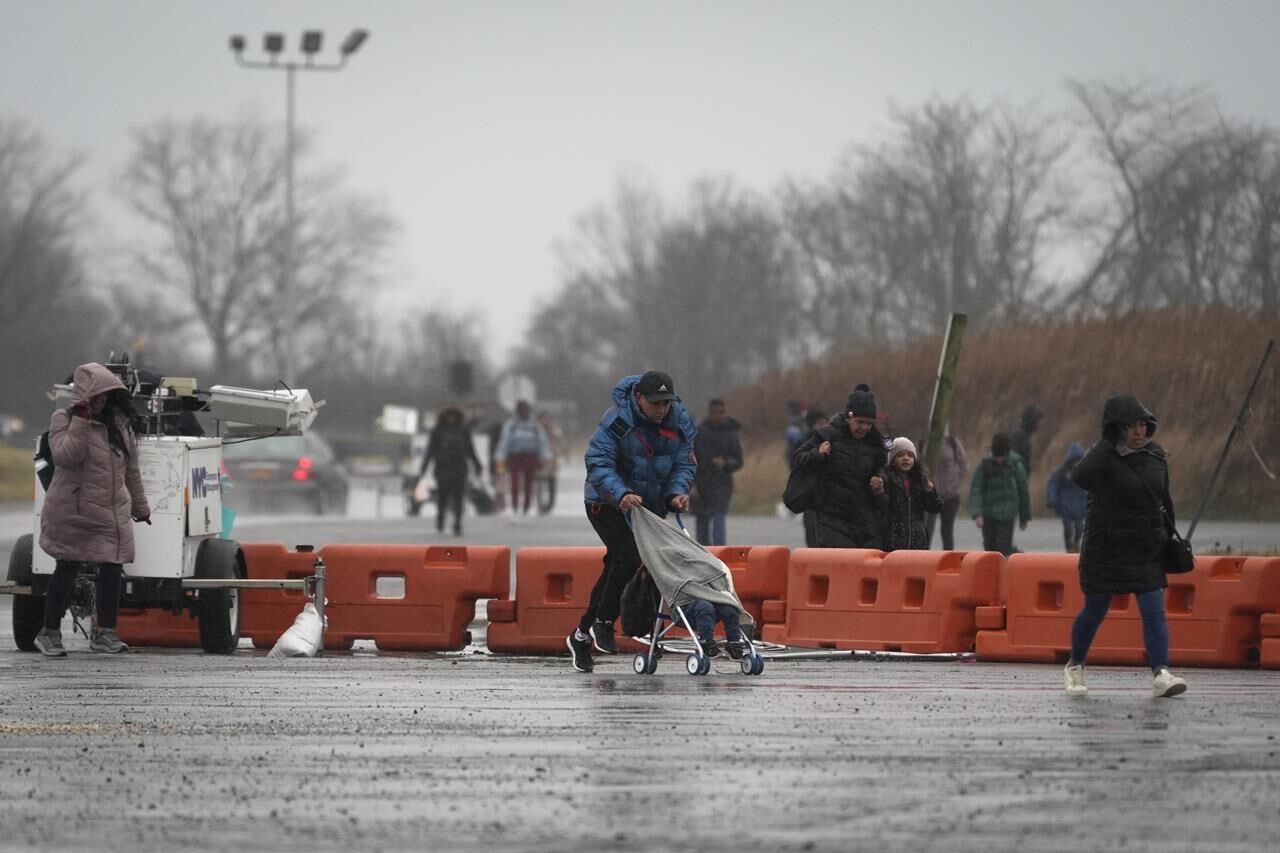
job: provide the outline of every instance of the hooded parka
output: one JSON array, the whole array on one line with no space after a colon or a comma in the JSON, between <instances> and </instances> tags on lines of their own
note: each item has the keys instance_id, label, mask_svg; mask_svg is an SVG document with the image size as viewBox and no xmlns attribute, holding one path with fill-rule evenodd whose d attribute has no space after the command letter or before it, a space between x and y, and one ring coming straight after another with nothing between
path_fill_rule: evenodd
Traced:
<instances>
[{"instance_id":1,"label":"hooded parka","mask_svg":"<svg viewBox=\"0 0 1280 853\"><path fill-rule=\"evenodd\" d=\"M878 502L870 487L870 479L879 472L886 459L886 444L880 432L874 427L861 439L853 438L846 413L833 416L828 425L817 430L796 450L794 466L812 469L818 474L812 506L816 514L816 533L819 547L856 548L881 548L881 522ZM831 452L824 458L817 450L824 441L831 441Z\"/></svg>"},{"instance_id":2,"label":"hooded parka","mask_svg":"<svg viewBox=\"0 0 1280 853\"><path fill-rule=\"evenodd\" d=\"M98 563L131 563L135 556L133 519L149 518L150 512L139 470L136 438L126 417L116 416L128 450L127 455L109 444L107 425L91 415L73 414L66 409L54 412L49 429L49 443L55 470L41 513L40 547L54 559ZM87 412L91 398L124 387L118 377L99 363L79 365L74 373L72 410Z\"/></svg>"},{"instance_id":3,"label":"hooded parka","mask_svg":"<svg viewBox=\"0 0 1280 853\"><path fill-rule=\"evenodd\" d=\"M1167 454L1161 446L1150 439L1157 427L1156 418L1133 395L1122 395L1106 400L1102 418L1102 436L1075 466L1070 478L1088 493L1084 532L1079 561L1079 574L1082 590L1087 594L1099 593L1114 594L1147 592L1167 586L1160 552L1168 537L1161 511L1162 503L1172 522L1174 511L1169 489ZM1123 439L1124 425L1142 420L1148 424L1148 442L1140 450L1128 450Z\"/></svg>"}]
</instances>

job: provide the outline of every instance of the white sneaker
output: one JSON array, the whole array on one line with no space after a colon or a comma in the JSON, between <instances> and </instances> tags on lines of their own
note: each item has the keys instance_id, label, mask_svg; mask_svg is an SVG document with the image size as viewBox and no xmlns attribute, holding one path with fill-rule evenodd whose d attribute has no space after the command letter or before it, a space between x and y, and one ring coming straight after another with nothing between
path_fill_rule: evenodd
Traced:
<instances>
[{"instance_id":1,"label":"white sneaker","mask_svg":"<svg viewBox=\"0 0 1280 853\"><path fill-rule=\"evenodd\" d=\"M1153 681L1153 696L1158 697L1173 697L1183 693L1188 689L1185 680L1172 674L1168 667L1162 667L1155 675Z\"/></svg>"},{"instance_id":2,"label":"white sneaker","mask_svg":"<svg viewBox=\"0 0 1280 853\"><path fill-rule=\"evenodd\" d=\"M1064 689L1067 694L1073 696L1082 696L1086 695L1088 691L1084 681L1084 669L1083 665L1073 664L1069 663L1064 670Z\"/></svg>"}]
</instances>

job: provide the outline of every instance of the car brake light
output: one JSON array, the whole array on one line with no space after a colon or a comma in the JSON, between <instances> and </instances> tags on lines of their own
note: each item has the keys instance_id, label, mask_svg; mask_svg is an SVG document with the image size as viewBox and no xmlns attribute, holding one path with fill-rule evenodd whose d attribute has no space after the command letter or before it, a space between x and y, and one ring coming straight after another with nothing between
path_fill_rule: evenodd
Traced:
<instances>
[{"instance_id":1,"label":"car brake light","mask_svg":"<svg viewBox=\"0 0 1280 853\"><path fill-rule=\"evenodd\" d=\"M307 481L310 477L310 470L312 466L312 460L307 456L303 456L298 459L296 468L292 473L292 478L296 481Z\"/></svg>"}]
</instances>

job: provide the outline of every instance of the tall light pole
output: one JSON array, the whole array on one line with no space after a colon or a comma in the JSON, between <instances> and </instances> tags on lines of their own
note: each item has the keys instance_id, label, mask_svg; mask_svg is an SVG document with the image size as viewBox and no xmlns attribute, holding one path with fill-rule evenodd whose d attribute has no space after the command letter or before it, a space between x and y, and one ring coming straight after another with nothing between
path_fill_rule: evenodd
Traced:
<instances>
[{"instance_id":1,"label":"tall light pole","mask_svg":"<svg viewBox=\"0 0 1280 853\"><path fill-rule=\"evenodd\" d=\"M239 65L244 68L286 71L286 126L285 167L286 219L284 269L274 317L274 322L281 322L290 305L295 275L295 246L296 232L294 177L295 145L295 75L298 70L319 71L338 71L344 68L348 60L367 40L369 33L362 29L353 29L340 45L338 60L329 62L317 61L323 42L323 33L318 30L304 30L300 44L301 60L291 59L282 60L286 39L282 33L270 32L263 35L263 50L268 58L264 60L250 60L245 58L246 39L238 34L230 37L230 46ZM286 322L282 325L284 362L281 366L286 382L293 382L296 365L295 345L291 325Z\"/></svg>"}]
</instances>

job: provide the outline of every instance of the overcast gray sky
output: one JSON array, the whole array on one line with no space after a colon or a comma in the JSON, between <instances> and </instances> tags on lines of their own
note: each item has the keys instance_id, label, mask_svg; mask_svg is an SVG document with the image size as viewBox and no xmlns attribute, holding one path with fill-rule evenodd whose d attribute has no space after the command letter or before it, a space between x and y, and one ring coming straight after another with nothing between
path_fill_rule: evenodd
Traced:
<instances>
[{"instance_id":1,"label":"overcast gray sky","mask_svg":"<svg viewBox=\"0 0 1280 853\"><path fill-rule=\"evenodd\" d=\"M106 195L129 153L128 128L166 116L231 118L244 108L283 121L285 74L240 70L227 46L229 34L244 32L256 54L264 31L283 31L292 51L303 28L324 29L330 52L354 26L369 29L370 39L342 73L298 75L298 122L315 133L319 160L344 164L352 186L381 196L404 227L396 253L395 303L436 302L486 313L495 358L518 340L533 304L557 287L554 241L572 233L575 215L608 197L621 171L647 173L675 205L693 177L710 173L730 175L748 187L767 192L786 176L821 178L850 141L869 141L884 122L888 102L910 105L934 94L1065 106L1064 78L1141 74L1179 85L1207 84L1229 113L1280 125L1280 98L1276 97L1280 1L1173 2L1107 0L915 2L759 2L755 0L468 2L461 0L110 0L0 0L0 112L28 119L58 148L84 152L88 188Z\"/></svg>"}]
</instances>

